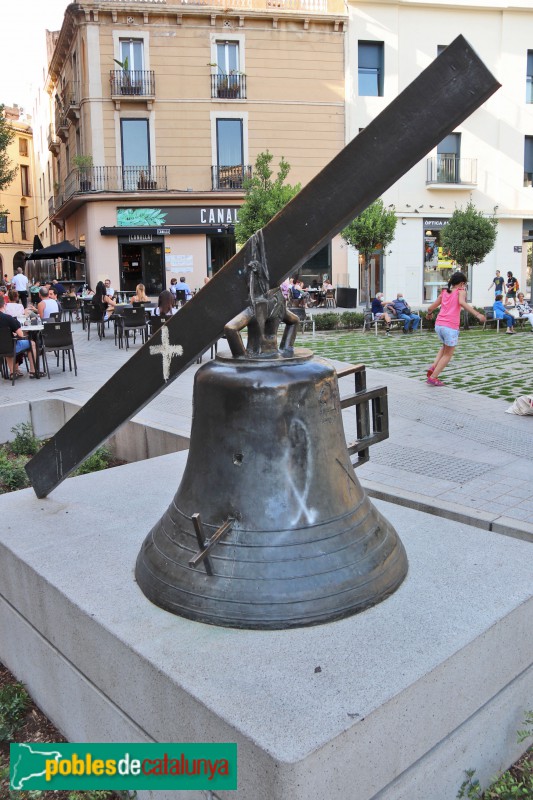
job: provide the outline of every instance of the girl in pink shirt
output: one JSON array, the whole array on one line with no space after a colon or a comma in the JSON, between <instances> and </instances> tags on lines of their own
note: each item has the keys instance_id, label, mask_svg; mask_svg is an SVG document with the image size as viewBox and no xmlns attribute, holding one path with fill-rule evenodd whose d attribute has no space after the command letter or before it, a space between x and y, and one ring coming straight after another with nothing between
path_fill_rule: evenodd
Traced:
<instances>
[{"instance_id":1,"label":"girl in pink shirt","mask_svg":"<svg viewBox=\"0 0 533 800\"><path fill-rule=\"evenodd\" d=\"M443 382L439 380L438 376L452 359L458 341L460 321L460 312L462 308L473 315L481 322L485 322L485 316L476 311L471 305L466 302L466 294L467 278L462 272L456 272L449 280L447 289L443 290L440 296L429 306L426 316L430 320L433 311L440 306L441 309L435 321L435 330L442 344L440 349L433 363L427 371L427 383L434 386L444 386Z\"/></svg>"}]
</instances>

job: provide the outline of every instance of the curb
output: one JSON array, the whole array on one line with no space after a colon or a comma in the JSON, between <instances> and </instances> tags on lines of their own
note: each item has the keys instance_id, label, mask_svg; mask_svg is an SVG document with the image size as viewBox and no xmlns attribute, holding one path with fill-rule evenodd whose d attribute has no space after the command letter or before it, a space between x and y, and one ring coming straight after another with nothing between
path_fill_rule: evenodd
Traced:
<instances>
[{"instance_id":1,"label":"curb","mask_svg":"<svg viewBox=\"0 0 533 800\"><path fill-rule=\"evenodd\" d=\"M418 510L422 512L441 517L486 530L533 543L533 524L507 516L503 516L438 499L401 489L392 489L388 486L374 481L360 479L361 484L367 493L371 497Z\"/></svg>"}]
</instances>

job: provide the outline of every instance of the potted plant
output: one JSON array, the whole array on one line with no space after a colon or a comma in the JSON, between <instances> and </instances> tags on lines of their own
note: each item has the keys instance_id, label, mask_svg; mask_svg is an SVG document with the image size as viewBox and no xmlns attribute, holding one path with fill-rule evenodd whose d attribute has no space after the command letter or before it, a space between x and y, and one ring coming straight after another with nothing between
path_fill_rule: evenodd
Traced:
<instances>
[{"instance_id":1,"label":"potted plant","mask_svg":"<svg viewBox=\"0 0 533 800\"><path fill-rule=\"evenodd\" d=\"M120 93L124 95L135 95L141 93L141 86L136 82L132 80L133 70L130 70L128 57L126 56L123 61L113 59L116 64L121 68L122 72L120 80Z\"/></svg>"},{"instance_id":2,"label":"potted plant","mask_svg":"<svg viewBox=\"0 0 533 800\"><path fill-rule=\"evenodd\" d=\"M78 169L80 191L85 192L90 191L92 187L92 177L93 159L92 155L82 155L80 154L73 157L72 162L74 166Z\"/></svg>"},{"instance_id":3,"label":"potted plant","mask_svg":"<svg viewBox=\"0 0 533 800\"><path fill-rule=\"evenodd\" d=\"M220 98L241 98L241 83L240 76L244 74L239 71L232 69L227 73L219 67L217 63L210 62L209 66L216 67L218 71L215 76L216 95Z\"/></svg>"}]
</instances>

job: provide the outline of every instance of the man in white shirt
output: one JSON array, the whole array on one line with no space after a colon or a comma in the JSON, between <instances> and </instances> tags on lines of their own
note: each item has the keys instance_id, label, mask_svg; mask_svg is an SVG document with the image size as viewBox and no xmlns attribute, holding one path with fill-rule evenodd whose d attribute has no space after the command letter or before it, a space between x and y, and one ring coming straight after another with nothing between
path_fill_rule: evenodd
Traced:
<instances>
[{"instance_id":1,"label":"man in white shirt","mask_svg":"<svg viewBox=\"0 0 533 800\"><path fill-rule=\"evenodd\" d=\"M114 297L115 292L114 288L111 287L111 283L110 279L105 279L104 283L106 291L106 295L110 297Z\"/></svg>"},{"instance_id":2,"label":"man in white shirt","mask_svg":"<svg viewBox=\"0 0 533 800\"><path fill-rule=\"evenodd\" d=\"M12 280L11 285L18 293L20 301L25 309L27 305L28 295L28 278L25 276L21 267L18 267L17 271Z\"/></svg>"}]
</instances>

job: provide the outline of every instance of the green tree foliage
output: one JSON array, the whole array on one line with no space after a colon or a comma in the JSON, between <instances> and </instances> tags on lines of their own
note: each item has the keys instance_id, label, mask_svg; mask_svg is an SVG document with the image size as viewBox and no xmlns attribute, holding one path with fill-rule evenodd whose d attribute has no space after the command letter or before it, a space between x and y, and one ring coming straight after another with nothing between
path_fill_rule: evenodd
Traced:
<instances>
[{"instance_id":1,"label":"green tree foliage","mask_svg":"<svg viewBox=\"0 0 533 800\"><path fill-rule=\"evenodd\" d=\"M13 166L7 153L8 147L13 140L15 135L4 116L4 105L0 105L0 190L4 189L12 182L16 175L17 171L17 165Z\"/></svg>"},{"instance_id":2,"label":"green tree foliage","mask_svg":"<svg viewBox=\"0 0 533 800\"><path fill-rule=\"evenodd\" d=\"M359 251L364 257L365 269L365 288L368 308L370 296L369 288L370 260L373 252L380 246L384 251L394 237L397 220L394 208L385 208L382 200L378 199L370 205L341 232L342 238L350 245Z\"/></svg>"},{"instance_id":3,"label":"green tree foliage","mask_svg":"<svg viewBox=\"0 0 533 800\"><path fill-rule=\"evenodd\" d=\"M235 234L237 242L242 245L257 231L269 222L301 189L301 185L283 184L290 170L290 164L282 157L279 163L278 173L276 179L272 180L273 171L270 167L273 156L268 150L257 155L252 178L244 181L244 186L246 197L242 206L239 210L239 220L235 227Z\"/></svg>"},{"instance_id":4,"label":"green tree foliage","mask_svg":"<svg viewBox=\"0 0 533 800\"><path fill-rule=\"evenodd\" d=\"M455 210L450 220L442 231L442 244L444 249L448 251L457 264L466 271L468 267L483 261L493 248L496 240L497 226L497 220L493 218L487 218L469 201L465 209L460 208Z\"/></svg>"}]
</instances>

